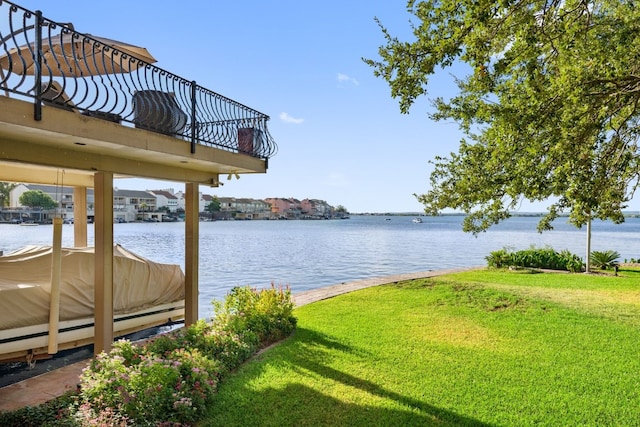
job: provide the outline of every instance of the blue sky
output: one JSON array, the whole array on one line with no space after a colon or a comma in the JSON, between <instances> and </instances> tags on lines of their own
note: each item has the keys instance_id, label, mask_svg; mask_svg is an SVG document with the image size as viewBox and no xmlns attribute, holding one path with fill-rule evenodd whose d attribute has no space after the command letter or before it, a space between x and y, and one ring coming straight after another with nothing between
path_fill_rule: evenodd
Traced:
<instances>
[{"instance_id":1,"label":"blue sky","mask_svg":"<svg viewBox=\"0 0 640 427\"><path fill-rule=\"evenodd\" d=\"M158 59L156 65L260 111L270 116L269 129L278 146L278 153L271 159L267 174L243 175L218 188L201 187L201 191L223 197L286 197L322 199L333 205L343 205L352 212L421 211L423 206L412 195L428 189L429 167L428 160L456 149L460 136L456 124L432 123L425 114L430 106L427 99L420 100L409 115L402 115L385 81L374 77L371 69L361 61L362 57L377 57L377 49L385 40L373 18L377 16L395 34L409 36L410 30L404 0L364 0L307 2L298 0L192 1L139 0L98 2L73 0L13 0L27 9L42 11L47 18L60 22L72 22L76 30L144 46ZM118 180L116 186L127 189L182 188L182 184L143 180Z\"/></svg>"},{"instance_id":2,"label":"blue sky","mask_svg":"<svg viewBox=\"0 0 640 427\"><path fill-rule=\"evenodd\" d=\"M352 212L419 212L423 209L412 194L425 192L429 187L430 159L457 150L461 135L455 123L433 122L426 116L431 107L428 98L419 99L408 116L401 114L386 82L373 76L372 69L362 62L361 57L377 58L377 49L385 40L373 17L378 17L393 34L407 40L411 35L405 0L330 0L311 2L297 0L193 1L140 0L97 2L73 0L15 0L23 7L33 10L40 9L47 18L60 22L73 22L76 30L144 46L158 59L158 66L271 116L269 128L278 146L278 153L270 160L267 174L243 175L218 188L201 187L201 191L223 197L286 197L322 199L335 206L342 205ZM182 184L128 179L116 182L117 187L127 189L182 188ZM431 79L430 96L451 94L454 88L449 70ZM522 211L540 210L544 207L523 204Z\"/></svg>"}]
</instances>

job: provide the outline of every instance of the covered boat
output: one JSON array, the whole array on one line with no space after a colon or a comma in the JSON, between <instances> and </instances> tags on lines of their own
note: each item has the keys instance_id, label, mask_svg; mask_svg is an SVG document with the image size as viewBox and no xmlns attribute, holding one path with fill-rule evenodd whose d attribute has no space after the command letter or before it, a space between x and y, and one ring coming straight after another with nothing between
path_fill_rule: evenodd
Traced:
<instances>
[{"instance_id":1,"label":"covered boat","mask_svg":"<svg viewBox=\"0 0 640 427\"><path fill-rule=\"evenodd\" d=\"M0 361L21 360L33 360L48 356L51 290L52 246L28 246L0 257ZM114 287L114 337L179 320L184 317L184 274L178 265L156 263L116 245L114 249L113 279ZM94 334L94 247L81 248L62 248L58 330L56 346L60 349L67 349L92 343Z\"/></svg>"}]
</instances>

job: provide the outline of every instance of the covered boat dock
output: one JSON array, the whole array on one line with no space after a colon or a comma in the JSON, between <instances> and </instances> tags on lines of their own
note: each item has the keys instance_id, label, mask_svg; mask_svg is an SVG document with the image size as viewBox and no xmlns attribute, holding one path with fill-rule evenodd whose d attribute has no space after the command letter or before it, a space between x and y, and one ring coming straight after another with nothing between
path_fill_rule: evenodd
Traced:
<instances>
[{"instance_id":1,"label":"covered boat dock","mask_svg":"<svg viewBox=\"0 0 640 427\"><path fill-rule=\"evenodd\" d=\"M0 181L74 187L74 247L87 247L86 192L93 187L95 196L95 271L94 352L110 351L114 336L114 181L120 178L140 177L184 183L186 197L185 212L185 323L190 324L198 320L199 185L218 187L220 176L266 172L269 158L275 154L276 146L267 128L268 116L152 64L156 60L144 49L78 32L72 25L59 23L7 1L0 3L0 168ZM52 264L52 277L55 282L56 268ZM58 221L54 220L54 244ZM54 320L49 333L56 333Z\"/></svg>"}]
</instances>

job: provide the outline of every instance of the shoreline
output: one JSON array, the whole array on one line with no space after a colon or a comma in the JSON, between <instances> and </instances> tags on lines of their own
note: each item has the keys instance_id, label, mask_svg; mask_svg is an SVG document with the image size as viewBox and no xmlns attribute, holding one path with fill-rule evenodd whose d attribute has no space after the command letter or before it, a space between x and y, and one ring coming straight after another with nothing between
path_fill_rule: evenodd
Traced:
<instances>
[{"instance_id":1,"label":"shoreline","mask_svg":"<svg viewBox=\"0 0 640 427\"><path fill-rule=\"evenodd\" d=\"M87 358L68 364L69 358L63 357L50 359L37 362L43 366L47 371L0 388L0 411L12 411L27 406L35 406L56 398L67 392L77 388L80 375L89 362L92 354ZM351 281L300 292L291 296L297 308L315 302L331 298L343 294L370 287L410 280L433 277L481 268L477 266L418 272L377 277Z\"/></svg>"}]
</instances>

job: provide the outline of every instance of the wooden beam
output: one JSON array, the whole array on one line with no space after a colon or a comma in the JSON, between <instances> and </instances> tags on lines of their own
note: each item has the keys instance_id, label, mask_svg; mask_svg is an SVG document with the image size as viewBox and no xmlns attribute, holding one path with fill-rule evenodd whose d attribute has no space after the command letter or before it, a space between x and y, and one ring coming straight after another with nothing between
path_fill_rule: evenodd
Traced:
<instances>
[{"instance_id":1,"label":"wooden beam","mask_svg":"<svg viewBox=\"0 0 640 427\"><path fill-rule=\"evenodd\" d=\"M19 162L0 161L0 181L32 183L37 184L50 185L54 186L59 185L59 176L60 168L52 167L46 167ZM93 187L93 172L81 171L65 168L64 185L75 186Z\"/></svg>"},{"instance_id":2,"label":"wooden beam","mask_svg":"<svg viewBox=\"0 0 640 427\"><path fill-rule=\"evenodd\" d=\"M99 172L94 175L95 201L95 271L94 310L95 321L94 332L95 337L94 346L94 354L98 354L104 351L110 351L114 337L113 326L114 309L113 302L113 173Z\"/></svg>"},{"instance_id":3,"label":"wooden beam","mask_svg":"<svg viewBox=\"0 0 640 427\"><path fill-rule=\"evenodd\" d=\"M27 168L32 164L59 169L82 170L91 172L100 171L109 171L115 174L134 177L140 177L181 182L189 181L204 184L210 184L217 177L219 172L215 164L205 169L196 169L193 163L181 163L177 160L171 164L157 162L153 159L147 161L140 159L131 159L104 154L37 144L26 142L7 144L0 140L0 161L12 162L16 164L24 164ZM65 182L73 185L65 175ZM244 173L245 169L238 168L240 173ZM248 156L244 156L254 160L256 160Z\"/></svg>"},{"instance_id":4,"label":"wooden beam","mask_svg":"<svg viewBox=\"0 0 640 427\"><path fill-rule=\"evenodd\" d=\"M189 325L195 323L198 319L198 271L199 249L199 187L197 183L186 183L185 186L185 325Z\"/></svg>"},{"instance_id":5,"label":"wooden beam","mask_svg":"<svg viewBox=\"0 0 640 427\"><path fill-rule=\"evenodd\" d=\"M74 208L74 247L85 247L88 245L87 232L87 187L74 187L73 198Z\"/></svg>"}]
</instances>

